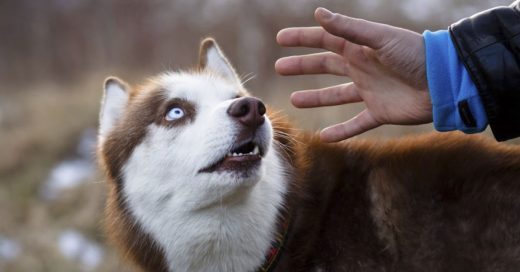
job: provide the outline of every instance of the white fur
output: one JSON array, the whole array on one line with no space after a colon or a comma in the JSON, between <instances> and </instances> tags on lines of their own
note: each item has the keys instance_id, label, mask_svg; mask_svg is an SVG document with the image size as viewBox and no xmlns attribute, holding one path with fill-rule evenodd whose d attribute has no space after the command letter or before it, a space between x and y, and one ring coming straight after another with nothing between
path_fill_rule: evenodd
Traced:
<instances>
[{"instance_id":1,"label":"white fur","mask_svg":"<svg viewBox=\"0 0 520 272\"><path fill-rule=\"evenodd\" d=\"M139 223L164 249L170 270L175 271L252 271L261 265L274 236L277 214L281 206L286 187L283 163L272 142L273 131L269 119L256 131L268 147L259 169L246 177L231 172L213 173L199 173L199 171L225 155L233 144L239 127L237 122L225 112L242 86L209 74L171 73L161 76L157 82L170 98L183 98L195 104L197 111L195 121L181 127L167 128L153 124L148 127L147 136L134 150L123 170L124 187L123 191L128 206Z\"/></svg>"},{"instance_id":2,"label":"white fur","mask_svg":"<svg viewBox=\"0 0 520 272\"><path fill-rule=\"evenodd\" d=\"M166 91L166 99L181 98L195 104L196 116L193 122L169 128L152 124L147 127L146 137L134 150L122 170L124 183L122 192L129 209L139 224L164 250L169 269L173 271L253 271L261 265L274 237L277 215L281 207L286 189L284 165L272 143L273 133L269 119L256 132L266 150L260 166L246 175L227 171L207 173L199 171L226 155L235 141L240 125L225 112L240 90L244 91L233 69L215 44L206 51L207 65L203 74L177 73L166 73L156 80L157 87ZM128 97L120 84L108 84L100 117L100 138L104 137L122 116Z\"/></svg>"},{"instance_id":3,"label":"white fur","mask_svg":"<svg viewBox=\"0 0 520 272\"><path fill-rule=\"evenodd\" d=\"M236 73L223 54L216 44L207 49L206 55L207 59L206 68L210 70L218 73L224 77L230 80L236 80Z\"/></svg>"},{"instance_id":4,"label":"white fur","mask_svg":"<svg viewBox=\"0 0 520 272\"><path fill-rule=\"evenodd\" d=\"M100 138L104 138L114 126L119 119L122 115L125 107L128 101L128 94L124 87L118 83L114 80L110 80L105 87L100 114L100 123L99 132Z\"/></svg>"}]
</instances>

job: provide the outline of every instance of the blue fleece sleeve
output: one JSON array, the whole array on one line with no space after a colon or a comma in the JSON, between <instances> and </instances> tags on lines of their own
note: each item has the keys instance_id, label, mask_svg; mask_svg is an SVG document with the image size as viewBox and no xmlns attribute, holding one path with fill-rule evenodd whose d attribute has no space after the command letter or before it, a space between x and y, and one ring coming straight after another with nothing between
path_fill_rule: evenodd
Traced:
<instances>
[{"instance_id":1,"label":"blue fleece sleeve","mask_svg":"<svg viewBox=\"0 0 520 272\"><path fill-rule=\"evenodd\" d=\"M466 133L474 133L479 132L485 129L488 123L486 114L476 86L472 81L469 74L463 64L459 59L454 45L447 30L432 32L426 30L423 34L426 51L426 68L428 84L433 107L433 116L434 126L436 130L441 131L460 130Z\"/></svg>"}]
</instances>

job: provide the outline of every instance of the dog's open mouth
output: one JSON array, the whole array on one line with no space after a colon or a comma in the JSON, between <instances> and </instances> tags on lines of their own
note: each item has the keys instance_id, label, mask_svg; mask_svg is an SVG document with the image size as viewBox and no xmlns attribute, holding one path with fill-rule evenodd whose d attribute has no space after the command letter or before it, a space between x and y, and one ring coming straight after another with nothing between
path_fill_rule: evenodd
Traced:
<instances>
[{"instance_id":1,"label":"dog's open mouth","mask_svg":"<svg viewBox=\"0 0 520 272\"><path fill-rule=\"evenodd\" d=\"M253 141L249 141L232 147L230 151L221 159L207 167L204 168L199 171L200 172L228 171L240 171L247 170L258 165L263 155L263 148L259 145Z\"/></svg>"},{"instance_id":2,"label":"dog's open mouth","mask_svg":"<svg viewBox=\"0 0 520 272\"><path fill-rule=\"evenodd\" d=\"M244 157L251 156L260 155L260 150L258 146L253 142L251 141L246 143L231 150L227 155L227 157Z\"/></svg>"}]
</instances>

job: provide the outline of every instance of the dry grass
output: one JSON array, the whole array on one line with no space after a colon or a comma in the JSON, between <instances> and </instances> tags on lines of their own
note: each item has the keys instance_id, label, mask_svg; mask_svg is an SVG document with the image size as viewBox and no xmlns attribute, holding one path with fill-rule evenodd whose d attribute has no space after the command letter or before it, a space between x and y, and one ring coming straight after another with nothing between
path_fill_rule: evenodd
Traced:
<instances>
[{"instance_id":1,"label":"dry grass","mask_svg":"<svg viewBox=\"0 0 520 272\"><path fill-rule=\"evenodd\" d=\"M76 229L88 237L102 244L104 239L100 223L104 203L105 189L100 179L94 179L79 187L66 191L55 201L44 201L39 196L39 191L51 168L59 161L65 159L73 153L81 133L87 128L96 126L98 105L101 93L100 89L102 77L89 79L73 86L67 86L50 84L34 86L21 92L13 91L4 91L0 104L2 119L0 126L0 148L2 152L0 158L0 233L21 243L21 254L17 259L10 261L0 261L0 271L82 271L77 263L65 259L58 250L58 235L66 229ZM104 262L96 271L123 271L126 269L111 250L107 250Z\"/></svg>"}]
</instances>

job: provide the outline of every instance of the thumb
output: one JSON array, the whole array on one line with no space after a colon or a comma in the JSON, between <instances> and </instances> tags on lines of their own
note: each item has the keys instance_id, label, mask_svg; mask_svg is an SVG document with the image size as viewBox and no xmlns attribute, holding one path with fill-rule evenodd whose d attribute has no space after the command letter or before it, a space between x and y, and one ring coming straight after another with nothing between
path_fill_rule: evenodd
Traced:
<instances>
[{"instance_id":1,"label":"thumb","mask_svg":"<svg viewBox=\"0 0 520 272\"><path fill-rule=\"evenodd\" d=\"M355 18L350 17L336 13L333 13L326 9L321 7L315 10L315 18L320 25L328 32L336 36L341 37L353 43L370 47L377 50L381 48L385 44L390 28L389 26L382 24Z\"/></svg>"}]
</instances>

